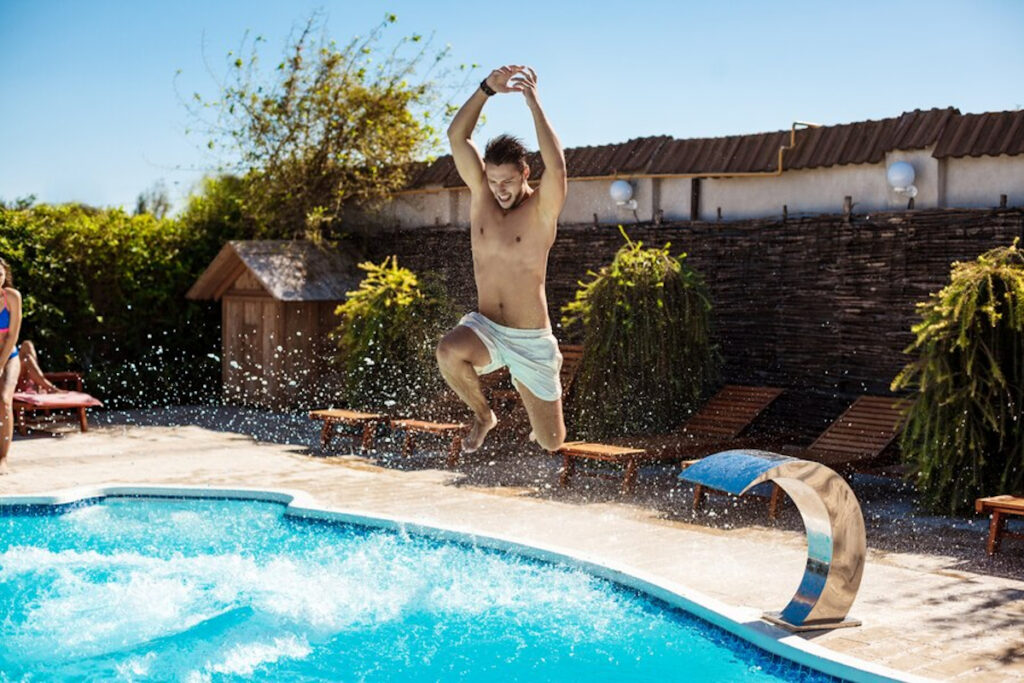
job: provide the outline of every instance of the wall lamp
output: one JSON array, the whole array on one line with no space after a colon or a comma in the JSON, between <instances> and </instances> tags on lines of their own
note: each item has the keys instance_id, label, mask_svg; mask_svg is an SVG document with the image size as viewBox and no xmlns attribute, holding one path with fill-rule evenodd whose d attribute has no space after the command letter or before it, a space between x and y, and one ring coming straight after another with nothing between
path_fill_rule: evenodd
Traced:
<instances>
[{"instance_id":1,"label":"wall lamp","mask_svg":"<svg viewBox=\"0 0 1024 683\"><path fill-rule=\"evenodd\" d=\"M908 162L902 161L898 161L893 163L888 167L886 176L888 184L893 191L902 196L912 199L918 195L918 188L913 184L915 179L915 171L913 165Z\"/></svg>"},{"instance_id":2,"label":"wall lamp","mask_svg":"<svg viewBox=\"0 0 1024 683\"><path fill-rule=\"evenodd\" d=\"M638 207L637 200L633 198L634 189L631 183L625 180L619 179L612 182L609 191L611 197L616 203L620 207L635 211Z\"/></svg>"}]
</instances>

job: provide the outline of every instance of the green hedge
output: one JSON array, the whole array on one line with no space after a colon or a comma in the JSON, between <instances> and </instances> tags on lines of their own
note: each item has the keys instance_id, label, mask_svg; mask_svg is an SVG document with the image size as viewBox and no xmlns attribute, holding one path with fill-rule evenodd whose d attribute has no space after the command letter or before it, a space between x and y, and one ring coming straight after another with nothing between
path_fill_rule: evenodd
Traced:
<instances>
[{"instance_id":1,"label":"green hedge","mask_svg":"<svg viewBox=\"0 0 1024 683\"><path fill-rule=\"evenodd\" d=\"M132 216L119 209L99 210L77 205L0 208L0 254L11 263L15 286L23 295L25 302L21 338L36 341L45 370L73 369L85 372L89 390L102 397L108 407L149 406L211 400L219 396L219 307L211 302L189 302L183 296L223 243L225 227L223 198L214 197L198 210L193 206L183 219L157 219L147 214Z\"/></svg>"}]
</instances>

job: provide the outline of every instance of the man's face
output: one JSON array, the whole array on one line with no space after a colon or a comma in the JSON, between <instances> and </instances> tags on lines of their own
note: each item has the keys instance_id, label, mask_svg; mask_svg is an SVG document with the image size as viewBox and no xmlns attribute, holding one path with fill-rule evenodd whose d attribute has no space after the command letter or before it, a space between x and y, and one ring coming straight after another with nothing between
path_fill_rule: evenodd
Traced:
<instances>
[{"instance_id":1,"label":"man's face","mask_svg":"<svg viewBox=\"0 0 1024 683\"><path fill-rule=\"evenodd\" d=\"M501 208L507 210L517 205L523 195L528 175L528 167L521 172L513 162L499 165L485 164L485 173L489 188Z\"/></svg>"}]
</instances>

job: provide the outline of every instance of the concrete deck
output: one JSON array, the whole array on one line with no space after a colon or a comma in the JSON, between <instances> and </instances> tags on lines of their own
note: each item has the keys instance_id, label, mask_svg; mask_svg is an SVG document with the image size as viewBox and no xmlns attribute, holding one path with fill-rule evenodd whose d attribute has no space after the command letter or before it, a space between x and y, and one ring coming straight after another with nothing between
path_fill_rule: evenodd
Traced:
<instances>
[{"instance_id":1,"label":"concrete deck","mask_svg":"<svg viewBox=\"0 0 1024 683\"><path fill-rule=\"evenodd\" d=\"M0 478L0 494L39 494L70 487L111 482L288 488L306 491L324 504L366 514L414 519L426 525L469 527L480 534L531 539L540 544L573 549L596 559L628 564L686 586L727 604L764 610L781 609L793 594L807 558L803 531L759 525L725 529L670 518L655 509L607 496L597 502L547 495L542 487L470 485L464 474L427 468L442 466L440 457L416 469L377 466L372 459L353 456L315 457L293 437L290 444L258 442L248 436L196 426L114 426L60 436L17 439L11 454L12 475ZM873 549L869 532L869 556L858 598L850 615L863 621L863 627L804 635L821 646L916 675L952 681L1024 681L1024 565L1002 565L1001 576L959 569L964 565L942 555ZM548 455L522 456L543 459L555 482L557 462ZM309 428L307 445L314 442L317 427ZM983 539L976 548L979 559L984 556Z\"/></svg>"}]
</instances>

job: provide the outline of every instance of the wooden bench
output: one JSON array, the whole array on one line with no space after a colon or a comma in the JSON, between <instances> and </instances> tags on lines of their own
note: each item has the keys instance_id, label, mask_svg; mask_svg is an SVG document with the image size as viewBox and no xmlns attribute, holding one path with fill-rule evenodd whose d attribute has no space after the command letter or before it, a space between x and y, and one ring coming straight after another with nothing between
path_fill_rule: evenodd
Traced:
<instances>
[{"instance_id":1,"label":"wooden bench","mask_svg":"<svg viewBox=\"0 0 1024 683\"><path fill-rule=\"evenodd\" d=\"M374 434L378 425L388 421L384 415L340 409L324 409L311 411L308 416L313 420L323 420L323 427L321 431L321 448L326 450L335 433L335 426L340 425L361 428L360 452L372 450Z\"/></svg>"},{"instance_id":2,"label":"wooden bench","mask_svg":"<svg viewBox=\"0 0 1024 683\"><path fill-rule=\"evenodd\" d=\"M412 455L415 444L415 434L431 434L450 439L445 467L452 468L457 464L458 457L461 450L463 435L468 426L462 424L435 422L411 419L392 419L390 423L393 429L404 431L404 439L401 454L403 458Z\"/></svg>"},{"instance_id":3,"label":"wooden bench","mask_svg":"<svg viewBox=\"0 0 1024 683\"><path fill-rule=\"evenodd\" d=\"M780 388L726 385L713 396L672 435L657 437L629 437L612 439L604 443L572 442L564 445L559 450L564 460L560 481L563 488L575 470L575 460L586 459L613 463L626 467L621 489L624 494L630 492L634 486L638 467L642 464L662 462L677 462L694 455L704 455L729 447L782 392ZM702 500L706 491L699 486L694 498ZM638 448L644 442L652 444L666 442L657 447Z\"/></svg>"},{"instance_id":4,"label":"wooden bench","mask_svg":"<svg viewBox=\"0 0 1024 683\"><path fill-rule=\"evenodd\" d=\"M976 512L980 514L991 513L991 518L986 549L989 555L994 555L999 549L1000 543L1003 537L1024 539L1024 533L1006 531L1007 519L1011 516L1017 516L1024 517L1024 498L1010 495L1001 495L976 499L975 504Z\"/></svg>"},{"instance_id":5,"label":"wooden bench","mask_svg":"<svg viewBox=\"0 0 1024 683\"><path fill-rule=\"evenodd\" d=\"M563 466L560 476L559 483L562 488L567 487L571 476L575 471L576 460L580 458L608 462L624 466L625 472L621 487L622 493L628 493L632 491L635 485L639 466L648 459L645 449L622 447L605 444L578 442L571 442L563 445L558 451L563 457Z\"/></svg>"}]
</instances>

